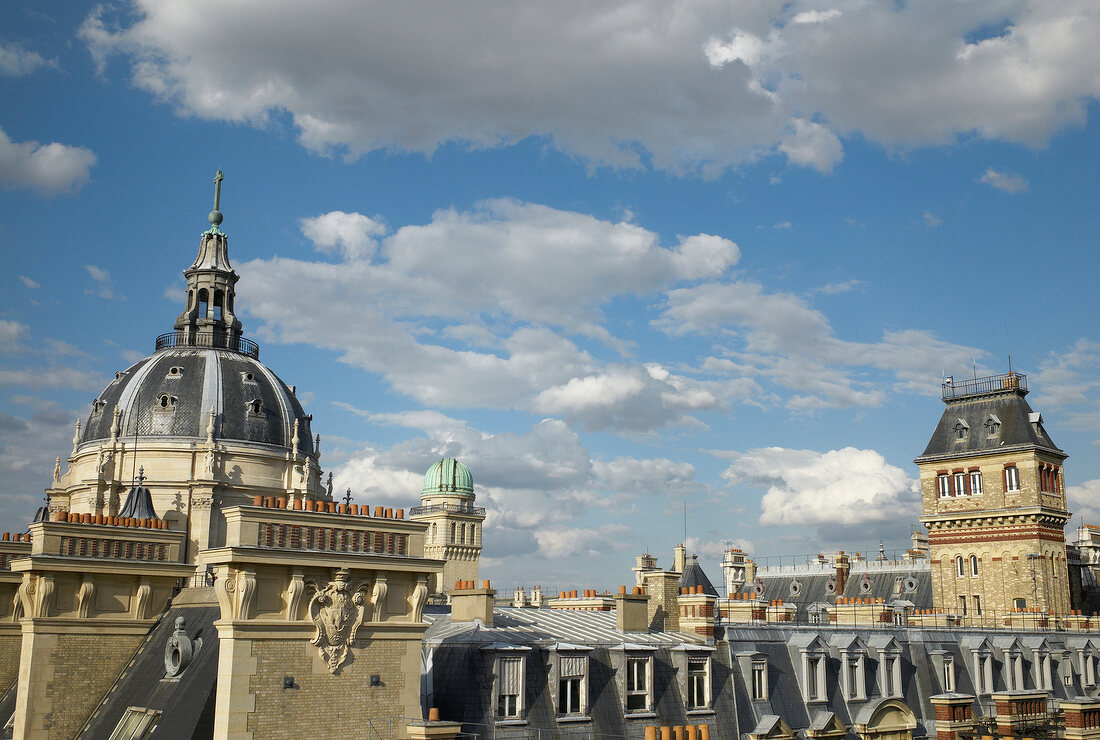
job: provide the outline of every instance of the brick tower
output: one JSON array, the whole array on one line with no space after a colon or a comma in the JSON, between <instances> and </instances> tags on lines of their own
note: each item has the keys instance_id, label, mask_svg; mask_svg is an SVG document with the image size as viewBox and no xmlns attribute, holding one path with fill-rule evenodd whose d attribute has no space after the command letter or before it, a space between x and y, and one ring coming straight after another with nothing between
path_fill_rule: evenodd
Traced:
<instances>
[{"instance_id":1,"label":"brick tower","mask_svg":"<svg viewBox=\"0 0 1100 740\"><path fill-rule=\"evenodd\" d=\"M1042 416L1028 406L1026 375L1012 373L957 382L947 379L942 386L945 410L923 454L915 460L920 470L923 523L928 527L934 604L948 613L964 616L973 624L1013 610L1033 610L1063 614L1070 610L1070 601L1064 530L1068 517L1061 464L1068 456L1054 444L1044 428Z\"/></svg>"}]
</instances>

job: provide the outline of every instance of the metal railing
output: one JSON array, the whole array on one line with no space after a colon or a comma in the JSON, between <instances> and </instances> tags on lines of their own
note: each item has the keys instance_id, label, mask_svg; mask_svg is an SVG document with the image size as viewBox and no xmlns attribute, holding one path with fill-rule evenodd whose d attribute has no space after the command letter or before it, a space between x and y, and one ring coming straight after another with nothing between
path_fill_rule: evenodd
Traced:
<instances>
[{"instance_id":1,"label":"metal railing","mask_svg":"<svg viewBox=\"0 0 1100 740\"><path fill-rule=\"evenodd\" d=\"M1016 372L1011 372L1003 374L978 378L957 380L948 377L942 384L942 396L944 400L1004 391L1017 390L1027 394L1027 376Z\"/></svg>"},{"instance_id":2,"label":"metal railing","mask_svg":"<svg viewBox=\"0 0 1100 740\"><path fill-rule=\"evenodd\" d=\"M259 360L259 345L255 342L243 337L232 337L224 332L202 333L196 333L181 331L174 331L157 336L155 350L159 350L178 347L198 347L218 349L223 349L247 355L255 359Z\"/></svg>"},{"instance_id":3,"label":"metal railing","mask_svg":"<svg viewBox=\"0 0 1100 740\"><path fill-rule=\"evenodd\" d=\"M482 507L477 507L468 505L452 504L433 504L435 505L414 507L410 509L410 516L414 516L426 514L451 512L456 513L482 516L486 516L486 509Z\"/></svg>"}]
</instances>

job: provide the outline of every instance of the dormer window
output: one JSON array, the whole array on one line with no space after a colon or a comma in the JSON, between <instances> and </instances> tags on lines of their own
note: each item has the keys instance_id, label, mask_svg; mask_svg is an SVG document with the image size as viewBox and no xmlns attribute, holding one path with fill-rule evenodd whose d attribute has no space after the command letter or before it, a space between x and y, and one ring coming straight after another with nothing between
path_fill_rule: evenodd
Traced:
<instances>
[{"instance_id":1,"label":"dormer window","mask_svg":"<svg viewBox=\"0 0 1100 740\"><path fill-rule=\"evenodd\" d=\"M176 397L166 394L161 394L157 400L155 410L159 412L171 412L175 410Z\"/></svg>"},{"instance_id":2,"label":"dormer window","mask_svg":"<svg viewBox=\"0 0 1100 740\"><path fill-rule=\"evenodd\" d=\"M962 441L967 439L969 428L969 426L966 421L960 418L957 421L954 427L955 437L956 441Z\"/></svg>"},{"instance_id":3,"label":"dormer window","mask_svg":"<svg viewBox=\"0 0 1100 740\"><path fill-rule=\"evenodd\" d=\"M262 401L259 399L254 399L248 403L247 411L249 416L263 416L264 410Z\"/></svg>"},{"instance_id":4,"label":"dormer window","mask_svg":"<svg viewBox=\"0 0 1100 740\"><path fill-rule=\"evenodd\" d=\"M91 411L92 415L98 415L103 408L106 404L106 403L97 398L93 400L91 406Z\"/></svg>"},{"instance_id":5,"label":"dormer window","mask_svg":"<svg viewBox=\"0 0 1100 740\"><path fill-rule=\"evenodd\" d=\"M169 379L177 379L183 376L183 368L179 366L170 367L166 376Z\"/></svg>"},{"instance_id":6,"label":"dormer window","mask_svg":"<svg viewBox=\"0 0 1100 740\"><path fill-rule=\"evenodd\" d=\"M254 374L251 372L243 372L242 375L243 382L252 383L256 382Z\"/></svg>"},{"instance_id":7,"label":"dormer window","mask_svg":"<svg viewBox=\"0 0 1100 740\"><path fill-rule=\"evenodd\" d=\"M995 414L990 414L985 422L985 426L987 435L993 437L998 436L1001 423L1000 419Z\"/></svg>"}]
</instances>

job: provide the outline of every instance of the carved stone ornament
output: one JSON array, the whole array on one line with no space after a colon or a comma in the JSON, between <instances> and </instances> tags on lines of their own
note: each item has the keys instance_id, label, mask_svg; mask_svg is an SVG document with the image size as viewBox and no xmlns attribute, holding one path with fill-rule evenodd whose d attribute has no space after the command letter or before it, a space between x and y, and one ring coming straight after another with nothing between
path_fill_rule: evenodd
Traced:
<instances>
[{"instance_id":1,"label":"carved stone ornament","mask_svg":"<svg viewBox=\"0 0 1100 740\"><path fill-rule=\"evenodd\" d=\"M166 676L171 678L177 676L185 670L192 660L195 654L201 649L202 643L201 637L193 641L187 636L185 629L185 618L181 616L176 618L174 631L166 643L164 660Z\"/></svg>"},{"instance_id":2,"label":"carved stone ornament","mask_svg":"<svg viewBox=\"0 0 1100 740\"><path fill-rule=\"evenodd\" d=\"M354 641L365 614L365 600L360 591L349 589L349 572L345 569L340 569L328 585L314 595L309 604L309 614L318 632L310 642L316 646L332 674L347 660L350 644Z\"/></svg>"}]
</instances>

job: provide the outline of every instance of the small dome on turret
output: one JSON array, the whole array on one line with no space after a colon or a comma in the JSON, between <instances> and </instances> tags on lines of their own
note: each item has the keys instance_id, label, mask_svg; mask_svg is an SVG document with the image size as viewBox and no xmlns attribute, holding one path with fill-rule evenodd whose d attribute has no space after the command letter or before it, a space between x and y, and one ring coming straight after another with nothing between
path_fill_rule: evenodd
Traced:
<instances>
[{"instance_id":1,"label":"small dome on turret","mask_svg":"<svg viewBox=\"0 0 1100 740\"><path fill-rule=\"evenodd\" d=\"M444 458L430 467L425 475L422 493L422 497L429 497L435 495L456 495L473 497L473 482L471 474L464 464L453 458Z\"/></svg>"}]
</instances>

